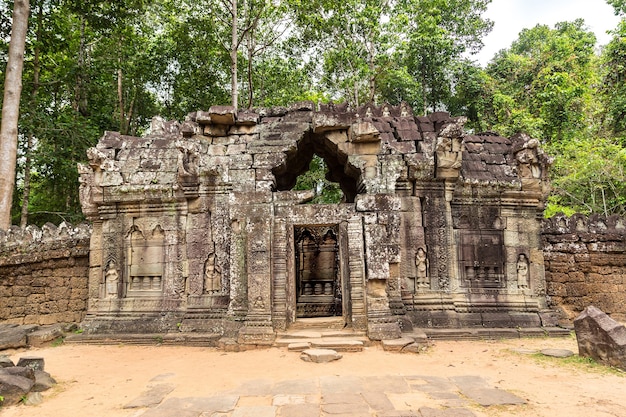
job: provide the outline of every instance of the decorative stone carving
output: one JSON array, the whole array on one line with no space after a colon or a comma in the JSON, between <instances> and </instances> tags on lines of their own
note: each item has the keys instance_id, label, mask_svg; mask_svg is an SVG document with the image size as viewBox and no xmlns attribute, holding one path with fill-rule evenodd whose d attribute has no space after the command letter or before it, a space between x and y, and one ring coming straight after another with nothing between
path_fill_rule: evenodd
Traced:
<instances>
[{"instance_id":1,"label":"decorative stone carving","mask_svg":"<svg viewBox=\"0 0 626 417\"><path fill-rule=\"evenodd\" d=\"M186 141L177 141L176 143L177 147L180 152L178 156L178 174L181 182L186 182L197 181L198 167L200 157L199 154L199 147L194 142L190 143Z\"/></svg>"},{"instance_id":2,"label":"decorative stone carving","mask_svg":"<svg viewBox=\"0 0 626 417\"><path fill-rule=\"evenodd\" d=\"M511 139L514 141L513 149L521 184L523 190L534 191L538 191L544 193L548 193L547 178L547 168L553 163L553 158L548 157L539 147L539 141L531 138L524 134L518 134Z\"/></svg>"},{"instance_id":3,"label":"decorative stone carving","mask_svg":"<svg viewBox=\"0 0 626 417\"><path fill-rule=\"evenodd\" d=\"M119 274L114 260L110 260L108 264L105 275L105 298L118 298L119 290Z\"/></svg>"},{"instance_id":4,"label":"decorative stone carving","mask_svg":"<svg viewBox=\"0 0 626 417\"><path fill-rule=\"evenodd\" d=\"M204 268L204 292L210 294L214 294L218 293L222 291L222 287L221 278L222 280L221 272L218 266L215 265L215 257L214 253L210 253L205 263Z\"/></svg>"},{"instance_id":5,"label":"decorative stone carving","mask_svg":"<svg viewBox=\"0 0 626 417\"><path fill-rule=\"evenodd\" d=\"M439 137L437 140L436 152L437 176L439 178L457 178L462 162L462 140L458 138Z\"/></svg>"},{"instance_id":6,"label":"decorative stone carving","mask_svg":"<svg viewBox=\"0 0 626 417\"><path fill-rule=\"evenodd\" d=\"M529 277L529 264L528 259L526 255L522 253L518 256L516 268L517 272L517 283L519 288L528 288L530 280Z\"/></svg>"},{"instance_id":7,"label":"decorative stone carving","mask_svg":"<svg viewBox=\"0 0 626 417\"><path fill-rule=\"evenodd\" d=\"M428 263L427 254L423 247L418 247L415 258L416 272L416 284L417 288L421 289L430 288L430 280L428 274Z\"/></svg>"},{"instance_id":8,"label":"decorative stone carving","mask_svg":"<svg viewBox=\"0 0 626 417\"><path fill-rule=\"evenodd\" d=\"M526 285L542 289L536 231L545 196L524 181L540 181L540 191L545 191L547 161L535 142L525 137L504 138L492 133L465 135L464 120L440 111L415 118L408 104L375 106L372 102L354 109L345 104L322 104L318 112L311 102L286 107L238 111L226 105L190 113L183 125L156 119L149 135L139 139L108 132L88 153L89 165L80 167L82 205L93 225L90 289L93 328L117 330L135 326L147 332L193 322L188 328L214 329L246 343L270 343L275 332L306 316L341 316L344 324L365 331L373 338L384 339L399 335L399 319L421 325L473 324L467 314L495 310L531 315L546 305L539 294L520 294L516 255L523 252L528 258ZM323 159L328 169L326 178L339 184L344 199L337 205L309 204L313 190L293 191L299 176L306 172L314 154ZM0 236L4 242L37 241L37 231L12 230ZM119 284L118 301L107 289L106 274L113 280L115 268ZM612 224L595 221L586 225L590 231L611 228ZM146 311L166 315L150 323L145 320ZM214 324L200 323L209 316Z\"/></svg>"}]
</instances>

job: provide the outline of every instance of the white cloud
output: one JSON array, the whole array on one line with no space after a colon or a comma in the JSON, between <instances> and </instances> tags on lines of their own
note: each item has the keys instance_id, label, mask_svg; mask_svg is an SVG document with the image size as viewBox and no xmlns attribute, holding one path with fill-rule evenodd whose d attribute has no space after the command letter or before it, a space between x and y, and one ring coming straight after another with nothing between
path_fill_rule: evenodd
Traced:
<instances>
[{"instance_id":1,"label":"white cloud","mask_svg":"<svg viewBox=\"0 0 626 417\"><path fill-rule=\"evenodd\" d=\"M545 24L551 27L558 22L574 20L578 18L583 18L587 26L595 33L598 40L597 46L607 44L611 37L605 31L615 29L619 21L619 17L615 16L612 7L603 0L493 0L484 16L495 22L492 32L484 38L485 46L480 53L470 57L485 66L499 50L509 47L513 41L517 39L519 32L525 28L531 28L539 24Z\"/></svg>"}]
</instances>

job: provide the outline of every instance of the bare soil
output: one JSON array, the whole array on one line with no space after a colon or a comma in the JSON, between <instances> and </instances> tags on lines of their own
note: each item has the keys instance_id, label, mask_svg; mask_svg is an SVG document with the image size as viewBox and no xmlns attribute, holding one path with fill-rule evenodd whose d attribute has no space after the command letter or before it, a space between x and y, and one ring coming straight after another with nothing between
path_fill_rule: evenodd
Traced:
<instances>
[{"instance_id":1,"label":"bare soil","mask_svg":"<svg viewBox=\"0 0 626 417\"><path fill-rule=\"evenodd\" d=\"M60 384L44 394L43 404L36 406L17 406L0 408L1 417L54 417L79 415L83 417L138 417L145 411L122 407L146 390L152 379L160 375L168 375L168 382L177 386L167 397L197 397L210 396L236 388L246 381L258 379L289 380L330 375L355 376L426 375L448 377L467 375L480 375L492 386L506 390L528 400L528 404L520 406L476 407L471 410L478 416L558 416L581 417L626 416L626 374L601 366L592 366L581 360L561 359L516 353L513 349L565 348L577 352L575 338L541 338L488 341L437 341L427 352L419 354L393 353L384 351L378 346L367 347L363 352L345 354L341 360L323 365L301 361L299 353L277 348L228 353L213 348L115 345L105 346L71 345L7 352L15 362L22 356L41 356L45 358L47 370Z\"/></svg>"}]
</instances>

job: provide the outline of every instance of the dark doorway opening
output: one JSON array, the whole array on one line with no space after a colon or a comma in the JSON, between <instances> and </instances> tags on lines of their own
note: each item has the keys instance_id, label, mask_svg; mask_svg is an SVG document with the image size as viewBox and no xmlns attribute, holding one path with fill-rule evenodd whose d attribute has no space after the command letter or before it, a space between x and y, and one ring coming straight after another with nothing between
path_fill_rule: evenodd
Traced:
<instances>
[{"instance_id":1,"label":"dark doorway opening","mask_svg":"<svg viewBox=\"0 0 626 417\"><path fill-rule=\"evenodd\" d=\"M338 229L337 225L331 226L298 226L294 229L296 248L295 252L296 260L296 318L342 316L342 297L341 276L339 266L338 241L337 237Z\"/></svg>"}]
</instances>

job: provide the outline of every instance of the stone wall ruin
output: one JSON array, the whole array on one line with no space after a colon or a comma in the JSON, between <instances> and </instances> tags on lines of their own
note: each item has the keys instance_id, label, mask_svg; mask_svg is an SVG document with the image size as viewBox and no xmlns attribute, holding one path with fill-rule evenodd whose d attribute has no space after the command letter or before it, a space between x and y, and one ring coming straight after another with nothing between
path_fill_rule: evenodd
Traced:
<instances>
[{"instance_id":1,"label":"stone wall ruin","mask_svg":"<svg viewBox=\"0 0 626 417\"><path fill-rule=\"evenodd\" d=\"M223 105L190 114L182 124L155 119L149 135L139 138L109 132L88 152L89 164L80 166L82 209L93 225L90 250L89 301L85 327L92 332L120 332L187 331L212 332L236 337L241 344L271 344L276 331L288 329L294 322L324 315L340 317L346 327L365 331L372 340L395 338L410 326L454 327L463 326L541 326L541 312L547 308L541 233L541 216L547 191L547 169L550 163L535 140L521 134L508 139L492 133L468 135L463 130L464 119L439 112L416 118L407 104L350 108L345 105L315 105L306 101L284 108L238 111ZM344 197L340 204L308 204L315 192L292 190L298 176L307 170L313 154L323 158L328 168L327 179L338 182Z\"/></svg>"},{"instance_id":2,"label":"stone wall ruin","mask_svg":"<svg viewBox=\"0 0 626 417\"><path fill-rule=\"evenodd\" d=\"M626 322L626 219L616 216L605 217L597 215L587 216L577 214L570 217L560 215L544 220L542 236L546 266L547 293L551 305L559 310L564 321L568 324L587 307L592 305L611 316L614 320Z\"/></svg>"},{"instance_id":3,"label":"stone wall ruin","mask_svg":"<svg viewBox=\"0 0 626 417\"><path fill-rule=\"evenodd\" d=\"M89 247L91 228L85 224L73 226L63 222L58 226L47 223L43 227L29 226L23 229L15 226L6 231L0 230L0 323L48 325L46 324L80 322L85 317L87 300L87 287L89 271Z\"/></svg>"}]
</instances>

